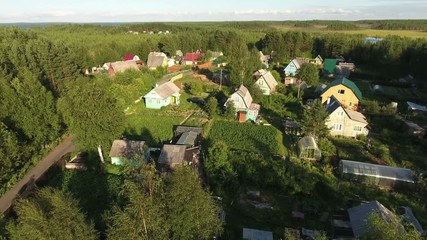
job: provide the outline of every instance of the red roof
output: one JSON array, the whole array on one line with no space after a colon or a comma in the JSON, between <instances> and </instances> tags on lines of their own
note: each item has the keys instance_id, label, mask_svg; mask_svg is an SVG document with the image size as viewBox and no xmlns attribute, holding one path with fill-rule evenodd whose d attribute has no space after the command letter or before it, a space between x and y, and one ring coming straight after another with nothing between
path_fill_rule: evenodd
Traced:
<instances>
[{"instance_id":1,"label":"red roof","mask_svg":"<svg viewBox=\"0 0 427 240\"><path fill-rule=\"evenodd\" d=\"M128 54L126 55L125 55L123 60L126 61L131 61L135 59L133 58L137 55L132 54Z\"/></svg>"},{"instance_id":2,"label":"red roof","mask_svg":"<svg viewBox=\"0 0 427 240\"><path fill-rule=\"evenodd\" d=\"M199 60L198 59L200 55L200 53L186 53L184 57L183 56L183 61L191 61L195 62Z\"/></svg>"}]
</instances>

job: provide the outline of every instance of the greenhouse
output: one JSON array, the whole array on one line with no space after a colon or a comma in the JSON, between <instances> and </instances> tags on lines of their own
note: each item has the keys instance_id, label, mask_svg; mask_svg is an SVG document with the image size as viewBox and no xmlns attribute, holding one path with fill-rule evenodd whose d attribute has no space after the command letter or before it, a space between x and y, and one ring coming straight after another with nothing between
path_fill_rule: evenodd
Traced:
<instances>
[{"instance_id":1,"label":"greenhouse","mask_svg":"<svg viewBox=\"0 0 427 240\"><path fill-rule=\"evenodd\" d=\"M299 152L299 156L301 159L314 160L320 160L321 156L321 152L317 145L316 141L315 140L312 136L306 136L302 138L301 138L298 143Z\"/></svg>"},{"instance_id":2,"label":"greenhouse","mask_svg":"<svg viewBox=\"0 0 427 240\"><path fill-rule=\"evenodd\" d=\"M411 170L407 169L373 164L368 163L345 160L340 160L340 172L342 177L354 180L358 180L364 182L374 184L385 188L404 189L413 186L414 182L414 176Z\"/></svg>"}]
</instances>

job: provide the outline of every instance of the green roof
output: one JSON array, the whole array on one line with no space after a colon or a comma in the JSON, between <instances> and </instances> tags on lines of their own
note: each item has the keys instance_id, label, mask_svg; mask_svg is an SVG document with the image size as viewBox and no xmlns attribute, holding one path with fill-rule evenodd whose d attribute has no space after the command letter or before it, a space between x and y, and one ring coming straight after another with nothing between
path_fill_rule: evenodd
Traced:
<instances>
[{"instance_id":1,"label":"green roof","mask_svg":"<svg viewBox=\"0 0 427 240\"><path fill-rule=\"evenodd\" d=\"M355 83L350 80L346 78L341 78L343 79L339 79L335 80L332 82L325 88L323 92L325 92L330 88L334 86L340 85L341 84L351 89L355 94L358 98L360 101L362 98L362 94L360 90Z\"/></svg>"},{"instance_id":2,"label":"green roof","mask_svg":"<svg viewBox=\"0 0 427 240\"><path fill-rule=\"evenodd\" d=\"M328 58L326 59L325 60L323 64L324 66L324 71L328 74L333 74L335 71L337 61L334 57L333 59Z\"/></svg>"}]
</instances>

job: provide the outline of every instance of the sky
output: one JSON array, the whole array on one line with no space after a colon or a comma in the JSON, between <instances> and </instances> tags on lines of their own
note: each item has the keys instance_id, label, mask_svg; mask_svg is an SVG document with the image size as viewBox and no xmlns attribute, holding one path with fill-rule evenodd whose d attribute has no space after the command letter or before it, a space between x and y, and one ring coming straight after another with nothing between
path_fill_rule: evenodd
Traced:
<instances>
[{"instance_id":1,"label":"sky","mask_svg":"<svg viewBox=\"0 0 427 240\"><path fill-rule=\"evenodd\" d=\"M62 0L13 0L2 3L0 10L0 23L31 22L152 22L189 21L238 21L261 20L351 20L378 19L427 19L427 0L299 0L210 0L206 1L200 0L196 1L180 0Z\"/></svg>"}]
</instances>

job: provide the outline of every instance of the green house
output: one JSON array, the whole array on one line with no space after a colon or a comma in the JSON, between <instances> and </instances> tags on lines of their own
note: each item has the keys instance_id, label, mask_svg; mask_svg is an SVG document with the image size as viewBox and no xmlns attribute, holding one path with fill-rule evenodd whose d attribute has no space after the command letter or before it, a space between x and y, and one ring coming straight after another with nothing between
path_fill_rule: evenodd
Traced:
<instances>
[{"instance_id":1,"label":"green house","mask_svg":"<svg viewBox=\"0 0 427 240\"><path fill-rule=\"evenodd\" d=\"M156 109L160 109L163 107L170 105L179 105L180 101L180 92L179 94L180 89L172 82L171 81L167 81L167 82L161 84L157 84L155 88L150 91L149 93L144 96L145 100L145 103L147 108Z\"/></svg>"},{"instance_id":2,"label":"green house","mask_svg":"<svg viewBox=\"0 0 427 240\"><path fill-rule=\"evenodd\" d=\"M130 164L134 164L137 160L143 159L145 152L146 147L145 146L145 142L143 141L120 140L119 140L114 140L109 155L111 159L111 163L117 165L123 165L127 162Z\"/></svg>"}]
</instances>

